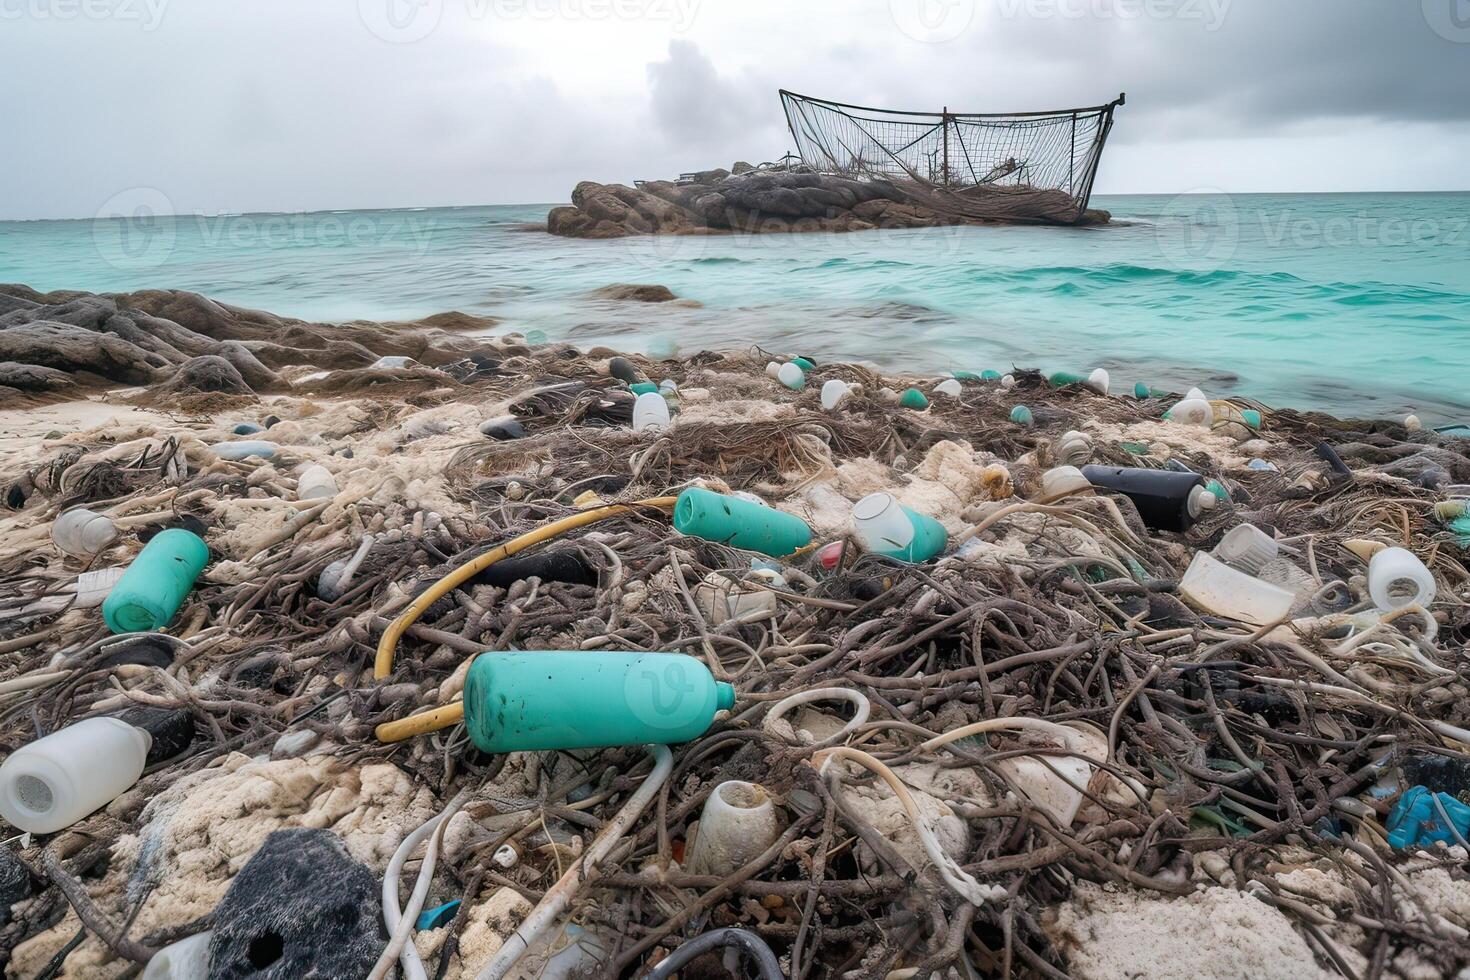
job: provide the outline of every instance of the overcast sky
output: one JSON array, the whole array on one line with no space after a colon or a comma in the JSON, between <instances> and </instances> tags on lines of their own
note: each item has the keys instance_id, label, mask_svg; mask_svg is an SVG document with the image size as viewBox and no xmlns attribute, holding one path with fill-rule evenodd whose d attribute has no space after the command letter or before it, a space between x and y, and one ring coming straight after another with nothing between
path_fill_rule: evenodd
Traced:
<instances>
[{"instance_id":1,"label":"overcast sky","mask_svg":"<svg viewBox=\"0 0 1470 980\"><path fill-rule=\"evenodd\" d=\"M0 0L1 121L0 218L91 217L117 196L147 192L179 212L264 211L561 201L579 179L628 182L744 160L772 160L791 147L776 91L781 87L840 101L905 109L1004 111L1093 105L1128 92L1098 179L1098 192L1429 190L1470 188L1470 0Z\"/></svg>"}]
</instances>

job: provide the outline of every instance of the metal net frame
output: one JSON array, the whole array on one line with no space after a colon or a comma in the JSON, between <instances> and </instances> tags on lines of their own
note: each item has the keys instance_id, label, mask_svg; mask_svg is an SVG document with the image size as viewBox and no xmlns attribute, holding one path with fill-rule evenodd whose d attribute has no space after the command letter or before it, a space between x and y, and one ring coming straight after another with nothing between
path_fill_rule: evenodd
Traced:
<instances>
[{"instance_id":1,"label":"metal net frame","mask_svg":"<svg viewBox=\"0 0 1470 980\"><path fill-rule=\"evenodd\" d=\"M1063 191L1076 201L1076 220L1081 220L1088 204L1101 154L1113 121L1114 110L1125 103L1125 95L1105 105L1066 110L1001 114L897 111L843 104L780 90L789 127L803 163L817 172L919 181L945 188L1017 187Z\"/></svg>"}]
</instances>

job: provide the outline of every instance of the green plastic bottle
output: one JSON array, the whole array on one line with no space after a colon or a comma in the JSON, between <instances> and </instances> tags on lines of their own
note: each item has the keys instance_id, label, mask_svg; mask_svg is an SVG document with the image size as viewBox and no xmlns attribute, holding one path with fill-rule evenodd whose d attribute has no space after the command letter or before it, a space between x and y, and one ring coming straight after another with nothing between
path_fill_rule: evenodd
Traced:
<instances>
[{"instance_id":1,"label":"green plastic bottle","mask_svg":"<svg viewBox=\"0 0 1470 980\"><path fill-rule=\"evenodd\" d=\"M814 361L806 357L800 356L792 358L790 362L796 365L805 373L810 373L816 369L816 365Z\"/></svg>"},{"instance_id":2,"label":"green plastic bottle","mask_svg":"<svg viewBox=\"0 0 1470 980\"><path fill-rule=\"evenodd\" d=\"M1023 405L1017 405L1012 410L1010 414L1010 419L1013 423L1030 426L1034 420L1033 414L1027 406Z\"/></svg>"},{"instance_id":3,"label":"green plastic bottle","mask_svg":"<svg viewBox=\"0 0 1470 980\"><path fill-rule=\"evenodd\" d=\"M731 685L715 681L703 661L684 654L588 651L485 652L474 661L467 676L464 697L466 725L476 747L487 753L681 743L697 738L709 728L716 711L733 707L736 693Z\"/></svg>"},{"instance_id":4,"label":"green plastic bottle","mask_svg":"<svg viewBox=\"0 0 1470 980\"><path fill-rule=\"evenodd\" d=\"M1051 374L1048 379L1051 386L1057 388L1073 384L1081 384L1088 381L1088 376L1077 374L1071 372L1059 371Z\"/></svg>"},{"instance_id":5,"label":"green plastic bottle","mask_svg":"<svg viewBox=\"0 0 1470 980\"><path fill-rule=\"evenodd\" d=\"M901 396L899 402L901 407L917 410L926 409L930 403L928 398L918 388L909 388Z\"/></svg>"},{"instance_id":6,"label":"green plastic bottle","mask_svg":"<svg viewBox=\"0 0 1470 980\"><path fill-rule=\"evenodd\" d=\"M688 488L679 495L674 511L673 524L680 533L776 557L786 556L808 545L813 537L810 527L800 518L741 498L719 494L699 488Z\"/></svg>"},{"instance_id":7,"label":"green plastic bottle","mask_svg":"<svg viewBox=\"0 0 1470 980\"><path fill-rule=\"evenodd\" d=\"M171 621L209 560L209 546L199 537L186 529L172 528L161 532L150 540L107 596L102 608L105 623L115 633L143 632L161 629Z\"/></svg>"},{"instance_id":8,"label":"green plastic bottle","mask_svg":"<svg viewBox=\"0 0 1470 980\"><path fill-rule=\"evenodd\" d=\"M658 385L650 381L639 382L629 385L629 389L632 393L636 394L655 393L659 391Z\"/></svg>"},{"instance_id":9,"label":"green plastic bottle","mask_svg":"<svg viewBox=\"0 0 1470 980\"><path fill-rule=\"evenodd\" d=\"M992 369L986 369L980 373L980 379L984 381L998 381L1003 377L999 371Z\"/></svg>"},{"instance_id":10,"label":"green plastic bottle","mask_svg":"<svg viewBox=\"0 0 1470 980\"><path fill-rule=\"evenodd\" d=\"M981 380L981 375L975 372L964 370L959 370L951 373L951 377L962 382L967 381L977 381Z\"/></svg>"},{"instance_id":11,"label":"green plastic bottle","mask_svg":"<svg viewBox=\"0 0 1470 980\"><path fill-rule=\"evenodd\" d=\"M1138 399L1147 399L1153 397L1152 389L1146 384L1142 382L1136 382L1134 388L1134 396Z\"/></svg>"}]
</instances>

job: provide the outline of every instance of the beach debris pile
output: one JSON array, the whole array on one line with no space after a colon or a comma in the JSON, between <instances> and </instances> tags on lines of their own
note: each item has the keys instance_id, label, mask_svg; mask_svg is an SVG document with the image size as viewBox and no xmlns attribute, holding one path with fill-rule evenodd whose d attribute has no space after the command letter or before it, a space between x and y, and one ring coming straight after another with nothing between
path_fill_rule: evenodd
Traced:
<instances>
[{"instance_id":1,"label":"beach debris pile","mask_svg":"<svg viewBox=\"0 0 1470 980\"><path fill-rule=\"evenodd\" d=\"M766 350L656 359L446 328L322 329L177 293L43 296L7 286L4 335L68 383L27 390L31 430L0 441L0 818L0 956L8 977L1058 977L1442 977L1470 970L1469 441L1392 421L1348 421L1196 391L1123 390L1090 365L1052 375L993 364L922 378ZM249 389L179 389L188 362L211 356L231 364ZM38 351L85 349L107 360L45 363Z\"/></svg>"}]
</instances>

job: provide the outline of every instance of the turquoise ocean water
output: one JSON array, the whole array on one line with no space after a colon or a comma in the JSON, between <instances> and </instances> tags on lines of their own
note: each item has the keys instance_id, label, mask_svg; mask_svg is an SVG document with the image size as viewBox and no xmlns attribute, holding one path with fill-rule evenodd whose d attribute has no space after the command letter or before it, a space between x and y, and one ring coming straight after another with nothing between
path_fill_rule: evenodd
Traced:
<instances>
[{"instance_id":1,"label":"turquoise ocean water","mask_svg":"<svg viewBox=\"0 0 1470 980\"><path fill-rule=\"evenodd\" d=\"M1357 415L1421 414L1427 424L1470 419L1470 194L1099 196L1092 203L1113 211L1115 224L1087 229L1021 227L907 230L858 233L570 241L520 227L544 219L547 205L273 215L153 217L144 195L130 217L78 221L0 222L0 279L42 289L126 290L149 287L186 288L229 302L314 320L406 319L454 308L499 317L505 330L542 331L550 338L652 351L761 347L937 373L958 368L1110 369L1116 391L1138 380L1176 391L1198 383L1211 394L1241 393L1272 403ZM661 283L703 306L612 303L587 297L594 288L618 282Z\"/></svg>"}]
</instances>

